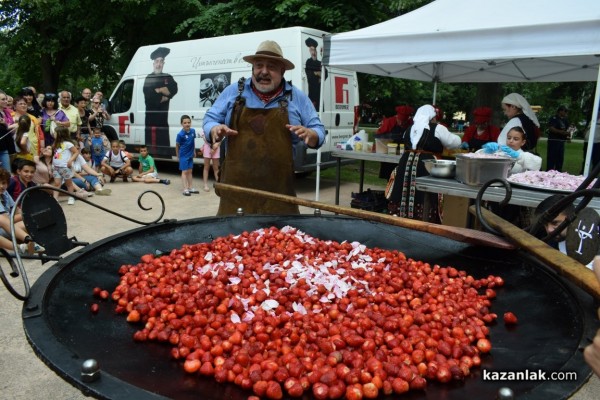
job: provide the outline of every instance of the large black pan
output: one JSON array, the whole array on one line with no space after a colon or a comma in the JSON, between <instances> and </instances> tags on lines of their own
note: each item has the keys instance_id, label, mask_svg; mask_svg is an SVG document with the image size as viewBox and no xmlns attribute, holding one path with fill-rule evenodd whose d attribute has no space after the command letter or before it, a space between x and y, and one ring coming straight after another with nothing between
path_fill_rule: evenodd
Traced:
<instances>
[{"instance_id":1,"label":"large black pan","mask_svg":"<svg viewBox=\"0 0 600 400\"><path fill-rule=\"evenodd\" d=\"M520 252L473 246L426 233L347 217L277 216L207 218L165 223L133 230L93 244L61 260L41 276L32 288L31 296L24 305L22 316L27 337L38 356L62 377L86 393L98 398L131 399L173 398L178 399L245 399L248 393L233 385L217 384L211 379L191 376L183 372L181 364L169 358L169 345L134 343L132 336L136 328L126 322L124 316L115 314L113 302L104 302L98 315L91 314L92 290L96 285L111 291L119 281L117 270L122 264L137 263L142 254L179 247L183 244L209 241L214 237L253 230L262 227L291 225L309 234L323 239L359 241L365 245L401 250L412 258L466 270L477 278L493 274L504 277L506 284L493 302L492 311L500 315L509 310L518 316L520 324L509 330L501 321L491 326L492 353L483 357L482 367L464 382L444 385L429 384L425 392L416 392L401 398L456 399L494 399L500 387L510 387L518 399L565 399L589 379L590 370L585 363L580 350L594 334L598 324L594 316L595 305L591 297L544 266ZM578 378L572 381L516 381L492 382L483 380L483 371L574 371ZM86 359L96 359L101 370L101 379L88 383L81 381L81 366Z\"/></svg>"}]
</instances>

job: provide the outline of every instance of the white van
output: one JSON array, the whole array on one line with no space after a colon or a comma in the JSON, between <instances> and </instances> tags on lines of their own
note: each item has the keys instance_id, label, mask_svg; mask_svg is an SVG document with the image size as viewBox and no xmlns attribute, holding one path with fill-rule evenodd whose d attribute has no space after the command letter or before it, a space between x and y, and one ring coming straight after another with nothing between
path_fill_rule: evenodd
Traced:
<instances>
[{"instance_id":1,"label":"white van","mask_svg":"<svg viewBox=\"0 0 600 400\"><path fill-rule=\"evenodd\" d=\"M327 140L321 151L321 168L335 165L335 160L330 157L331 150L347 141L353 134L356 107L359 103L358 85L355 72L331 68L326 70L324 82L320 83L323 36L327 32L301 27L293 27L236 35L145 46L138 49L109 100L109 111L112 116L105 129L108 137L123 139L132 153L137 153L141 144L149 145L149 153L156 159L173 160L175 155L175 138L180 129L180 117L185 114L191 117L193 126L197 131L202 128L204 115L223 88L230 84L236 84L241 77L251 77L251 65L243 60L243 56L254 54L259 44L265 40L275 40L281 46L284 56L295 64L295 68L285 73L284 78L307 93L318 108L321 84L324 104L320 116L327 130ZM147 100L143 90L146 79L153 71L153 59L164 54L164 66L162 71L165 81L170 80L171 90L170 99L162 111L147 111ZM297 172L316 170L316 152L302 144L295 151L295 168ZM168 126L150 128L146 126L146 119L155 121L160 112L163 117L158 120L168 121ZM197 139L197 148L201 148L202 140ZM155 136L163 134L159 144ZM170 138L166 142L166 131Z\"/></svg>"}]
</instances>

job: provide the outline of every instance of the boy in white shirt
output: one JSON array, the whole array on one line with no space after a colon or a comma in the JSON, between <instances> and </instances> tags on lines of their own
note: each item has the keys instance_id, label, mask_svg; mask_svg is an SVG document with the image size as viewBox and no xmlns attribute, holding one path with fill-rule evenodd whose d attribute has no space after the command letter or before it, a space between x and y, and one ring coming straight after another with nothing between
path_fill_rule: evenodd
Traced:
<instances>
[{"instance_id":1,"label":"boy in white shirt","mask_svg":"<svg viewBox=\"0 0 600 400\"><path fill-rule=\"evenodd\" d=\"M111 150L107 152L103 160L102 159L101 171L105 174L111 176L110 181L111 183L115 181L117 176L122 176L124 182L128 182L128 176L132 174L133 170L131 166L131 161L123 151L121 151L118 139L111 142Z\"/></svg>"}]
</instances>

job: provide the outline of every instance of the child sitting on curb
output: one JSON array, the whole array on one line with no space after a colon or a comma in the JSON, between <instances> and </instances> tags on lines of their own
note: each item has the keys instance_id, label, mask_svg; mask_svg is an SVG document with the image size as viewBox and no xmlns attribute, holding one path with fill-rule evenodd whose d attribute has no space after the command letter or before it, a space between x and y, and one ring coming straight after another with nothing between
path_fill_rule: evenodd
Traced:
<instances>
[{"instance_id":1,"label":"child sitting on curb","mask_svg":"<svg viewBox=\"0 0 600 400\"><path fill-rule=\"evenodd\" d=\"M15 202L7 191L8 182L11 177L10 173L4 168L0 168L0 240L0 246L8 250L13 250L10 221L10 214L15 206ZM20 210L16 209L14 219L14 234L19 243L17 251L21 254L43 253L46 248L34 242L28 233L22 220L22 216Z\"/></svg>"},{"instance_id":2,"label":"child sitting on curb","mask_svg":"<svg viewBox=\"0 0 600 400\"><path fill-rule=\"evenodd\" d=\"M83 148L80 155L76 159L73 165L74 175L74 183L79 187L88 191L94 191L95 194L100 195L111 195L111 189L104 189L103 186L105 184L103 174L94 170L90 164L91 160L91 154L89 149Z\"/></svg>"},{"instance_id":3,"label":"child sitting on curb","mask_svg":"<svg viewBox=\"0 0 600 400\"><path fill-rule=\"evenodd\" d=\"M150 183L162 183L166 185L170 184L170 179L159 179L157 170L153 158L148 153L147 145L141 145L139 152L140 152L139 161L138 174L132 177L133 181L139 182Z\"/></svg>"},{"instance_id":4,"label":"child sitting on curb","mask_svg":"<svg viewBox=\"0 0 600 400\"><path fill-rule=\"evenodd\" d=\"M8 183L7 191L15 201L21 193L28 188L37 185L32 181L36 170L36 163L27 159L15 159L15 168L16 172L10 179Z\"/></svg>"},{"instance_id":5,"label":"child sitting on curb","mask_svg":"<svg viewBox=\"0 0 600 400\"><path fill-rule=\"evenodd\" d=\"M115 182L117 176L121 176L124 182L128 182L128 177L133 171L131 165L131 161L120 148L119 141L114 139L111 143L111 149L107 152L102 161L101 170L104 174L110 176L110 183Z\"/></svg>"}]
</instances>

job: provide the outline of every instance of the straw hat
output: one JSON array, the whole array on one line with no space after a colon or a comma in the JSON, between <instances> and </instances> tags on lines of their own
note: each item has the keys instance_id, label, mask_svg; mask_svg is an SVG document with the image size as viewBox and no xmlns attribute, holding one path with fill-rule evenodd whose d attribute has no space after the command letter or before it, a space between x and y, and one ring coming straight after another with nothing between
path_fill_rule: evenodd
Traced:
<instances>
[{"instance_id":1,"label":"straw hat","mask_svg":"<svg viewBox=\"0 0 600 400\"><path fill-rule=\"evenodd\" d=\"M263 42L259 45L255 54L253 55L244 56L243 59L248 62L251 63L258 59L266 59L273 60L281 62L284 66L285 70L290 70L295 68L294 64L288 60L283 57L283 53L281 47L277 43L273 41L268 40Z\"/></svg>"}]
</instances>

